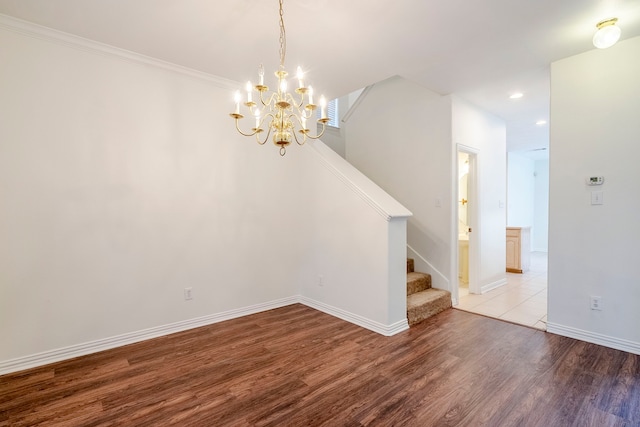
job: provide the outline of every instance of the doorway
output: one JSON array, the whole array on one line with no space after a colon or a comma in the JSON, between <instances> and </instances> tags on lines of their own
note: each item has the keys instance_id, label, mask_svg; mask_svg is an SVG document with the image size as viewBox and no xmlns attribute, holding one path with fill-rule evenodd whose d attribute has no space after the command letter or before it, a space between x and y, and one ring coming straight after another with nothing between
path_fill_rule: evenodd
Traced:
<instances>
[{"instance_id":1,"label":"doorway","mask_svg":"<svg viewBox=\"0 0 640 427\"><path fill-rule=\"evenodd\" d=\"M456 229L457 235L457 298L471 293L476 294L480 293L477 277L478 220L477 209L478 204L477 183L477 157L478 151L469 147L458 145L457 150L457 170L456 203L455 216L458 220Z\"/></svg>"}]
</instances>

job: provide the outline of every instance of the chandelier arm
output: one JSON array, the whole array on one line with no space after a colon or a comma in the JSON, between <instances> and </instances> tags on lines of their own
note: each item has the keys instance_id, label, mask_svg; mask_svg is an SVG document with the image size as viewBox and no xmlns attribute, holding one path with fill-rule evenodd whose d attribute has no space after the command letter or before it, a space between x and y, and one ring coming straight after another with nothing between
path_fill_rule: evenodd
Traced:
<instances>
[{"instance_id":1,"label":"chandelier arm","mask_svg":"<svg viewBox=\"0 0 640 427\"><path fill-rule=\"evenodd\" d=\"M264 122L266 121L267 117L270 117L272 123L274 119L275 121L275 117L273 113L268 113L263 117L261 122L260 123L260 130L255 132L256 136L256 140L260 145L264 145L267 141L271 133L272 129L271 122L267 127L268 129L266 134L264 140L261 141L259 138L259 133L263 131L261 128Z\"/></svg>"},{"instance_id":2,"label":"chandelier arm","mask_svg":"<svg viewBox=\"0 0 640 427\"><path fill-rule=\"evenodd\" d=\"M264 140L261 141L259 138L259 133L256 133L256 140L259 145L264 145L267 141L270 135L271 131L271 127L269 127L264 139Z\"/></svg>"},{"instance_id":3,"label":"chandelier arm","mask_svg":"<svg viewBox=\"0 0 640 427\"><path fill-rule=\"evenodd\" d=\"M297 131L303 135L302 141L299 140L295 131L293 134L295 140L298 145L302 146L306 142L307 136L307 132L304 130Z\"/></svg>"},{"instance_id":4,"label":"chandelier arm","mask_svg":"<svg viewBox=\"0 0 640 427\"><path fill-rule=\"evenodd\" d=\"M271 106L271 105L273 102L274 98L276 95L276 93L272 93L269 97L268 101L266 102L264 101L263 96L263 91L260 91L260 100L262 104L264 107Z\"/></svg>"},{"instance_id":5,"label":"chandelier arm","mask_svg":"<svg viewBox=\"0 0 640 427\"><path fill-rule=\"evenodd\" d=\"M290 122L292 118L296 120L300 127L300 129L305 129L305 125L302 122L301 118L296 114L291 114L287 117Z\"/></svg>"},{"instance_id":6,"label":"chandelier arm","mask_svg":"<svg viewBox=\"0 0 640 427\"><path fill-rule=\"evenodd\" d=\"M261 129L256 129L251 133L244 133L239 127L239 120L237 117L235 120L236 128L239 133L244 136L252 136L257 134L263 130Z\"/></svg>"},{"instance_id":7,"label":"chandelier arm","mask_svg":"<svg viewBox=\"0 0 640 427\"><path fill-rule=\"evenodd\" d=\"M307 108L305 108L300 110L299 109L301 117L304 117L305 119L309 119L312 117L313 113L313 109Z\"/></svg>"},{"instance_id":8,"label":"chandelier arm","mask_svg":"<svg viewBox=\"0 0 640 427\"><path fill-rule=\"evenodd\" d=\"M304 103L304 96L302 93L300 96L300 101L298 102L295 100L293 94L289 93L286 94L286 99L291 105L295 106L299 113L301 111L303 103Z\"/></svg>"},{"instance_id":9,"label":"chandelier arm","mask_svg":"<svg viewBox=\"0 0 640 427\"><path fill-rule=\"evenodd\" d=\"M302 109L303 109L304 99L304 93L300 93L300 102L298 103L293 103L298 106L297 107L299 111Z\"/></svg>"},{"instance_id":10,"label":"chandelier arm","mask_svg":"<svg viewBox=\"0 0 640 427\"><path fill-rule=\"evenodd\" d=\"M322 137L326 129L326 122L321 120L318 120L318 122L322 124L322 131L318 134L316 136L310 135L308 134L307 136L311 139L317 140L318 139Z\"/></svg>"}]
</instances>

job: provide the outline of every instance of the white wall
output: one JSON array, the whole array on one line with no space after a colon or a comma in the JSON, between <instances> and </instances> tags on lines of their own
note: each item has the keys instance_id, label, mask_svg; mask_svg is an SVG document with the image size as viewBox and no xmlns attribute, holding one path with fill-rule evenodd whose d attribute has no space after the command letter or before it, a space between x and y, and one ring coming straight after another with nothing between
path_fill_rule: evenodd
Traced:
<instances>
[{"instance_id":1,"label":"white wall","mask_svg":"<svg viewBox=\"0 0 640 427\"><path fill-rule=\"evenodd\" d=\"M373 329L388 335L398 328L406 327L406 218L412 214L379 188L325 145L320 142L305 147L304 151L312 153L305 169L309 175L304 189L309 199L305 204L307 219L311 225L308 229L309 237L302 242L308 255L303 271L312 273L300 278L301 292L308 304L319 309L331 308L330 312L358 324L371 325ZM349 182L350 191L345 189L344 180ZM347 313L357 313L359 318L355 318ZM318 169L318 161L324 166Z\"/></svg>"},{"instance_id":2,"label":"white wall","mask_svg":"<svg viewBox=\"0 0 640 427\"><path fill-rule=\"evenodd\" d=\"M515 152L508 152L507 195L507 225L517 227L531 226L531 251L548 252L548 190L549 184L548 159L534 160Z\"/></svg>"},{"instance_id":3,"label":"white wall","mask_svg":"<svg viewBox=\"0 0 640 427\"><path fill-rule=\"evenodd\" d=\"M533 251L547 252L548 248L549 196L549 159L541 159L535 161L535 182L534 205L534 219L531 240Z\"/></svg>"},{"instance_id":4,"label":"white wall","mask_svg":"<svg viewBox=\"0 0 640 427\"><path fill-rule=\"evenodd\" d=\"M479 150L478 154L481 229L475 231L480 242L478 276L479 288L485 289L503 284L505 280L506 190L506 134L504 121L454 97L439 95L400 77L394 77L373 85L346 123L347 132L346 153L350 162L412 211L414 216L408 220L407 237L411 257L416 258L416 268L432 274L435 287L451 290L452 280L457 274L452 255L457 249L457 222L453 213L454 191L458 184L454 172L457 143Z\"/></svg>"},{"instance_id":5,"label":"white wall","mask_svg":"<svg viewBox=\"0 0 640 427\"><path fill-rule=\"evenodd\" d=\"M507 225L515 227L531 226L531 251L548 252L548 190L549 184L548 159L534 160L515 152L508 152L507 195Z\"/></svg>"},{"instance_id":6,"label":"white wall","mask_svg":"<svg viewBox=\"0 0 640 427\"><path fill-rule=\"evenodd\" d=\"M509 152L507 162L507 224L508 226L519 227L532 227L534 222L535 178L535 161L513 152Z\"/></svg>"},{"instance_id":7,"label":"white wall","mask_svg":"<svg viewBox=\"0 0 640 427\"><path fill-rule=\"evenodd\" d=\"M479 254L478 279L481 290L485 291L505 283L506 247L506 132L504 120L485 112L457 97L452 97L452 140L454 153L458 144L477 150L478 188L478 213L480 228L473 231L474 237L479 243Z\"/></svg>"},{"instance_id":8,"label":"white wall","mask_svg":"<svg viewBox=\"0 0 640 427\"><path fill-rule=\"evenodd\" d=\"M394 77L378 83L368 90L345 124L347 134L346 159L414 213L407 223L407 243L420 256L410 255L415 258L416 269L432 274L434 287L450 289L451 260L449 255L451 244L452 217L451 202L452 193L451 110L450 100L400 77Z\"/></svg>"},{"instance_id":9,"label":"white wall","mask_svg":"<svg viewBox=\"0 0 640 427\"><path fill-rule=\"evenodd\" d=\"M0 310L1 360L144 329L294 295L298 291L290 273L298 265L300 254L283 257L279 255L297 241L290 227L299 228L295 197L302 190L287 177L299 172L293 154L284 160L270 147L257 151L255 144L238 136L228 115L230 90L210 82L165 70L2 30L0 36L5 65L0 69L0 116L4 117L0 132L0 257L2 261ZM193 287L194 300L185 303L183 299L183 287Z\"/></svg>"},{"instance_id":10,"label":"white wall","mask_svg":"<svg viewBox=\"0 0 640 427\"><path fill-rule=\"evenodd\" d=\"M0 30L4 66L0 67L0 223L0 373L116 345L119 339L138 340L147 335L167 333L173 324L179 328L255 310L295 302L319 273L327 273L327 287L307 299L364 326L392 333L406 326L406 316L396 294L404 292L403 265L403 219L381 217L380 211L411 215L407 210L365 182L360 183L374 199L355 197L360 189L342 175L327 172L331 163L308 147L292 146L283 159L271 143L263 147L237 134L228 113L232 105L232 91L228 82L150 60L28 26L23 23L15 33L8 24ZM320 252L314 242L320 237L331 241L333 250L341 243L341 252ZM353 270L373 265L373 271L363 273L364 281L354 280ZM183 301L183 288L193 287L193 301ZM375 199L384 199L383 208L375 204ZM340 270L342 263L353 268Z\"/></svg>"},{"instance_id":11,"label":"white wall","mask_svg":"<svg viewBox=\"0 0 640 427\"><path fill-rule=\"evenodd\" d=\"M549 271L548 277L549 299L549 331L640 353L640 276L638 272L638 242L640 238L640 200L637 196L640 123L640 36L621 42L606 50L594 50L555 62L551 66L550 174ZM585 178L596 175L605 176L604 186L596 187L585 186ZM590 204L591 191L604 191L604 204L594 206ZM591 295L602 297L602 311L591 310L589 304Z\"/></svg>"}]
</instances>

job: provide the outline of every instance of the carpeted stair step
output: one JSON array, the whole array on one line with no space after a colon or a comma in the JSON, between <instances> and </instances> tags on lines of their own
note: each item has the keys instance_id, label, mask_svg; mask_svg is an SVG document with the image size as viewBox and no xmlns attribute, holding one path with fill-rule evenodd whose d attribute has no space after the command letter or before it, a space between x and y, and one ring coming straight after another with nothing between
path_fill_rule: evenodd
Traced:
<instances>
[{"instance_id":1,"label":"carpeted stair step","mask_svg":"<svg viewBox=\"0 0 640 427\"><path fill-rule=\"evenodd\" d=\"M450 292L438 289L427 289L422 291L412 294L407 297L407 319L410 326L412 326L422 321L451 307L452 305Z\"/></svg>"},{"instance_id":2,"label":"carpeted stair step","mask_svg":"<svg viewBox=\"0 0 640 427\"><path fill-rule=\"evenodd\" d=\"M414 259L408 258L407 259L407 273L415 272L414 271Z\"/></svg>"},{"instance_id":3,"label":"carpeted stair step","mask_svg":"<svg viewBox=\"0 0 640 427\"><path fill-rule=\"evenodd\" d=\"M426 290L431 288L431 275L429 274L417 272L408 272L407 275L407 296L419 292Z\"/></svg>"}]
</instances>

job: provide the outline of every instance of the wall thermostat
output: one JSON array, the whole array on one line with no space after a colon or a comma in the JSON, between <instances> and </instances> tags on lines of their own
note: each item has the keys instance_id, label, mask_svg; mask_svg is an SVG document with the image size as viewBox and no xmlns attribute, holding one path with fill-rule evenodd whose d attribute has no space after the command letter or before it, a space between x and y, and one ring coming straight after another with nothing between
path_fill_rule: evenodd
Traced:
<instances>
[{"instance_id":1,"label":"wall thermostat","mask_svg":"<svg viewBox=\"0 0 640 427\"><path fill-rule=\"evenodd\" d=\"M602 176L595 176L587 178L587 185L594 186L598 185L602 185L604 182L604 177Z\"/></svg>"}]
</instances>

